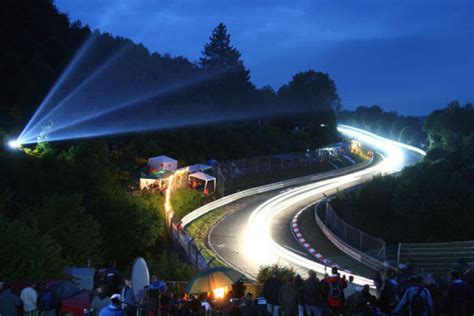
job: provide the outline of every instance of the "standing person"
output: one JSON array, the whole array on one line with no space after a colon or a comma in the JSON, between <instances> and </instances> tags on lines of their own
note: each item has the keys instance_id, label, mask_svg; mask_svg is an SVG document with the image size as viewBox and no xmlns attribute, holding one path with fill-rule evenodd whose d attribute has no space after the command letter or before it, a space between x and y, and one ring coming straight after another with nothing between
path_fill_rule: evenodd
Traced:
<instances>
[{"instance_id":1,"label":"standing person","mask_svg":"<svg viewBox=\"0 0 474 316\"><path fill-rule=\"evenodd\" d=\"M355 285L354 282L354 276L351 275L350 277L349 275L349 279L347 283L347 287L343 290L344 294L344 297L347 299L349 297L353 294L354 294L357 287L356 283Z\"/></svg>"},{"instance_id":2,"label":"standing person","mask_svg":"<svg viewBox=\"0 0 474 316\"><path fill-rule=\"evenodd\" d=\"M253 300L253 296L251 293L247 293L243 298L243 300L241 306L241 312L242 316L258 316L258 312L257 308L256 308Z\"/></svg>"},{"instance_id":3,"label":"standing person","mask_svg":"<svg viewBox=\"0 0 474 316\"><path fill-rule=\"evenodd\" d=\"M122 306L127 316L134 316L136 312L136 307L134 295L133 291L131 287L131 280L129 279L125 279L124 281L124 285L121 290Z\"/></svg>"},{"instance_id":4,"label":"standing person","mask_svg":"<svg viewBox=\"0 0 474 316\"><path fill-rule=\"evenodd\" d=\"M279 316L279 291L283 284L282 281L277 278L275 274L274 274L265 281L263 290L264 296L266 300L268 313L272 316Z\"/></svg>"},{"instance_id":5,"label":"standing person","mask_svg":"<svg viewBox=\"0 0 474 316\"><path fill-rule=\"evenodd\" d=\"M37 302L38 296L36 291L34 288L35 285L33 285L23 289L20 294L20 298L23 303L23 307L24 313L23 315L28 316L36 316L38 315L37 306Z\"/></svg>"},{"instance_id":6,"label":"standing person","mask_svg":"<svg viewBox=\"0 0 474 316\"><path fill-rule=\"evenodd\" d=\"M116 267L116 262L115 260L111 260L109 265L105 270L105 282L107 286L107 290L109 291L108 295L112 295L113 293L117 293L119 292L120 280L120 276L119 272Z\"/></svg>"},{"instance_id":7,"label":"standing person","mask_svg":"<svg viewBox=\"0 0 474 316\"><path fill-rule=\"evenodd\" d=\"M122 302L121 295L119 294L113 294L110 299L111 299L111 303L107 306L102 309L99 313L98 316L126 316L121 306L121 300Z\"/></svg>"},{"instance_id":8,"label":"standing person","mask_svg":"<svg viewBox=\"0 0 474 316\"><path fill-rule=\"evenodd\" d=\"M449 316L457 316L468 315L467 306L468 301L471 299L472 295L471 291L468 285L462 281L460 271L452 271L451 274L452 283L449 288L448 292L447 303L447 311Z\"/></svg>"},{"instance_id":9,"label":"standing person","mask_svg":"<svg viewBox=\"0 0 474 316\"><path fill-rule=\"evenodd\" d=\"M0 315L6 315L17 316L18 314L18 310L21 305L21 301L19 297L11 290L9 286L4 284L2 288L0 290L2 290L0 293Z\"/></svg>"},{"instance_id":10,"label":"standing person","mask_svg":"<svg viewBox=\"0 0 474 316\"><path fill-rule=\"evenodd\" d=\"M307 280L304 281L303 290L306 314L308 316L322 316L324 308L324 304L322 300L322 293L321 284L319 280L316 275L316 271L310 270L308 273L309 276Z\"/></svg>"},{"instance_id":11,"label":"standing person","mask_svg":"<svg viewBox=\"0 0 474 316\"><path fill-rule=\"evenodd\" d=\"M106 292L107 292L104 288L104 286L100 286L96 289L96 293L91 303L92 315L98 315L100 311L111 303L110 301L110 297L107 296Z\"/></svg>"},{"instance_id":12,"label":"standing person","mask_svg":"<svg viewBox=\"0 0 474 316\"><path fill-rule=\"evenodd\" d=\"M386 273L386 279L382 290L380 294L380 311L384 314L390 315L391 312L395 309L398 304L400 300L400 296L399 294L400 290L400 286L396 279L396 273L394 269L389 269Z\"/></svg>"},{"instance_id":13,"label":"standing person","mask_svg":"<svg viewBox=\"0 0 474 316\"><path fill-rule=\"evenodd\" d=\"M362 289L358 288L347 300L346 313L350 312L350 315L355 316L373 316L377 315L377 298L370 293L370 289L368 285L364 285Z\"/></svg>"},{"instance_id":14,"label":"standing person","mask_svg":"<svg viewBox=\"0 0 474 316\"><path fill-rule=\"evenodd\" d=\"M401 300L394 311L396 313L400 313L406 305L408 306L409 316L426 316L430 315L433 311L433 304L430 292L423 285L423 278L420 276L417 277L412 277L411 280L412 285L406 290Z\"/></svg>"},{"instance_id":15,"label":"standing person","mask_svg":"<svg viewBox=\"0 0 474 316\"><path fill-rule=\"evenodd\" d=\"M330 315L339 315L343 312L344 302L344 295L343 290L347 287L347 283L339 275L337 267L332 267L331 274L324 279L326 285L326 289L327 305L330 311Z\"/></svg>"},{"instance_id":16,"label":"standing person","mask_svg":"<svg viewBox=\"0 0 474 316\"><path fill-rule=\"evenodd\" d=\"M281 307L281 311L283 316L296 316L298 308L298 301L296 285L296 279L297 278L293 277L285 284L280 288L279 295L279 303Z\"/></svg>"},{"instance_id":17,"label":"standing person","mask_svg":"<svg viewBox=\"0 0 474 316\"><path fill-rule=\"evenodd\" d=\"M48 284L44 283L39 286L39 291L37 303L37 306L41 316L54 316L56 313L56 305L54 300L53 293L49 287Z\"/></svg>"},{"instance_id":18,"label":"standing person","mask_svg":"<svg viewBox=\"0 0 474 316\"><path fill-rule=\"evenodd\" d=\"M295 279L295 288L297 292L298 306L298 316L304 316L304 305L305 307L304 298L304 291L303 286L304 288L304 282L300 275L298 274L296 274Z\"/></svg>"}]
</instances>

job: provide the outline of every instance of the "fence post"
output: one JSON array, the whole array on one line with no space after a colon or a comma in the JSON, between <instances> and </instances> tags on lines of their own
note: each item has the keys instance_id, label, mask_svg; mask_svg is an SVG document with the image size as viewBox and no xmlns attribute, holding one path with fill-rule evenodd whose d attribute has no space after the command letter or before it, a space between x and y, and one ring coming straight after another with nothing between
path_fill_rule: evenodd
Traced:
<instances>
[{"instance_id":1,"label":"fence post","mask_svg":"<svg viewBox=\"0 0 474 316\"><path fill-rule=\"evenodd\" d=\"M188 255L187 253L189 260L191 260L190 255L191 257L191 243L193 242L194 238L193 236L188 242Z\"/></svg>"},{"instance_id":2,"label":"fence post","mask_svg":"<svg viewBox=\"0 0 474 316\"><path fill-rule=\"evenodd\" d=\"M200 248L196 253L195 260L195 264L198 268L198 262L199 264L198 258L201 253L201 251L205 248Z\"/></svg>"},{"instance_id":3,"label":"fence post","mask_svg":"<svg viewBox=\"0 0 474 316\"><path fill-rule=\"evenodd\" d=\"M400 256L401 248L401 244L399 241L398 245L397 256L397 265L401 264L400 263Z\"/></svg>"},{"instance_id":4,"label":"fence post","mask_svg":"<svg viewBox=\"0 0 474 316\"><path fill-rule=\"evenodd\" d=\"M326 207L325 214L326 212L325 217L325 224L327 228L328 226L328 215L329 203L327 199L326 200Z\"/></svg>"}]
</instances>

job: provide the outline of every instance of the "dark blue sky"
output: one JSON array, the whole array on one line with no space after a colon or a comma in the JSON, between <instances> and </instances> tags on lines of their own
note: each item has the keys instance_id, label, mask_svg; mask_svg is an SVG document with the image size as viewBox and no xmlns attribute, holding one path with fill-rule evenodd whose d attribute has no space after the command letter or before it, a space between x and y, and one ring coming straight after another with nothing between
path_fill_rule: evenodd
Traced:
<instances>
[{"instance_id":1,"label":"dark blue sky","mask_svg":"<svg viewBox=\"0 0 474 316\"><path fill-rule=\"evenodd\" d=\"M272 0L267 1L249 0L244 1L208 0L56 0L56 4L61 11L68 13L73 20L80 19L83 23L106 32L127 37L142 43L152 51L184 56L193 61L197 60L214 26L223 21L232 35L232 42L241 52L246 65L251 71L252 80L257 86L270 85L277 89L283 84L289 81L294 73L311 68L329 73L336 83L345 108L351 109L359 105L377 104L388 110L394 110L401 113L420 115L428 113L435 108L442 107L455 98L463 103L474 100L474 0L310 0L306 1Z\"/></svg>"}]
</instances>

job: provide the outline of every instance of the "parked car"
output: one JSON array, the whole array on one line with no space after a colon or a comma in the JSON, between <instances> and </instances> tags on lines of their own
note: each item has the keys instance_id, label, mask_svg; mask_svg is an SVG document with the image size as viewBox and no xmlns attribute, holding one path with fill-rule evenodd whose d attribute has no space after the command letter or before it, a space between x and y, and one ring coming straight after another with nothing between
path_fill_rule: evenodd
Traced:
<instances>
[{"instance_id":1,"label":"parked car","mask_svg":"<svg viewBox=\"0 0 474 316\"><path fill-rule=\"evenodd\" d=\"M46 283L52 292L54 300L56 304L57 315L62 316L70 315L73 316L83 316L85 310L91 309L92 291L81 289L72 282L65 280L54 280L52 281L40 281L34 283ZM22 289L26 287L31 286L34 282L20 281L15 281L13 282L7 282L11 289L19 295Z\"/></svg>"}]
</instances>

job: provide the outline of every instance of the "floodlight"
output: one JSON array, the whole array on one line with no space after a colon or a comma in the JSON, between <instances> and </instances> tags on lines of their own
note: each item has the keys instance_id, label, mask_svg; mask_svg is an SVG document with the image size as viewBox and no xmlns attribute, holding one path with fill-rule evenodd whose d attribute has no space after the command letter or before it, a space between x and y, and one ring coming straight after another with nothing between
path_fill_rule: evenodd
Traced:
<instances>
[{"instance_id":1,"label":"floodlight","mask_svg":"<svg viewBox=\"0 0 474 316\"><path fill-rule=\"evenodd\" d=\"M21 144L22 145L18 140L12 140L8 142L8 146L13 149L17 149L21 148Z\"/></svg>"}]
</instances>

